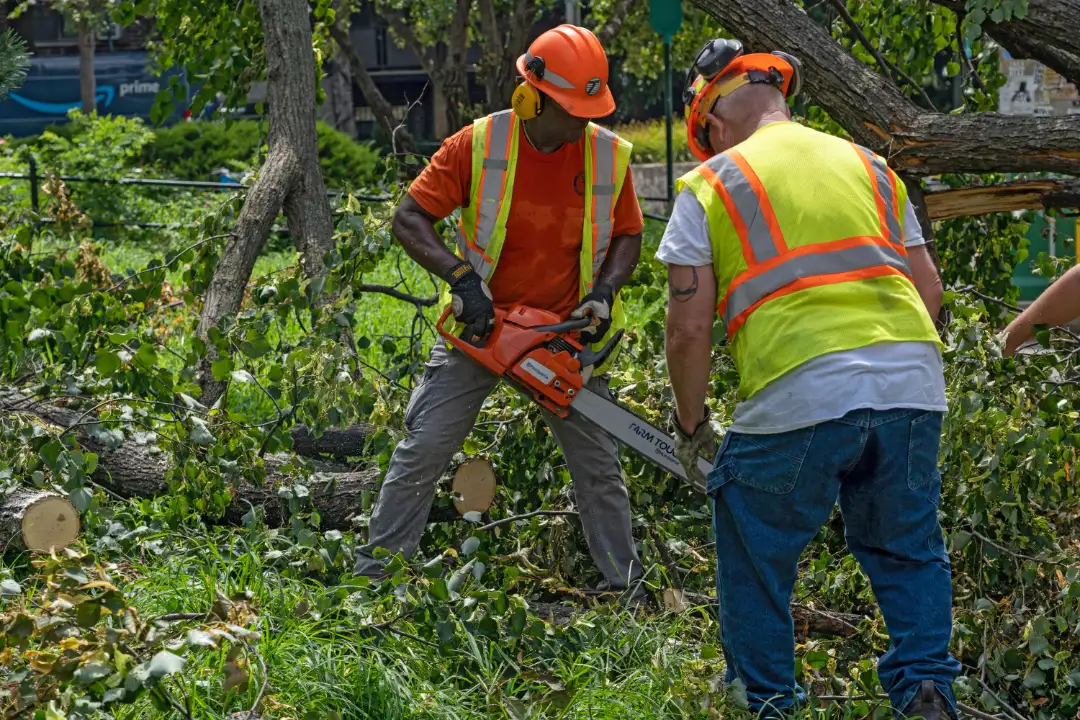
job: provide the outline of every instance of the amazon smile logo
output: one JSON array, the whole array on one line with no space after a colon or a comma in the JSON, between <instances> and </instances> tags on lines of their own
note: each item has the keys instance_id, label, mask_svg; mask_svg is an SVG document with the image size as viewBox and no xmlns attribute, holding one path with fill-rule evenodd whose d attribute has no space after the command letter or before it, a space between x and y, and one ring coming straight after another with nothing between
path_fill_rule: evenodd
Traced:
<instances>
[{"instance_id":1,"label":"amazon smile logo","mask_svg":"<svg viewBox=\"0 0 1080 720\"><path fill-rule=\"evenodd\" d=\"M80 100L66 103L58 103L34 100L12 92L8 98L28 109L42 114L63 116L73 109L80 108L82 104ZM116 94L115 86L104 86L98 88L95 96L97 104L108 108L112 103Z\"/></svg>"}]
</instances>

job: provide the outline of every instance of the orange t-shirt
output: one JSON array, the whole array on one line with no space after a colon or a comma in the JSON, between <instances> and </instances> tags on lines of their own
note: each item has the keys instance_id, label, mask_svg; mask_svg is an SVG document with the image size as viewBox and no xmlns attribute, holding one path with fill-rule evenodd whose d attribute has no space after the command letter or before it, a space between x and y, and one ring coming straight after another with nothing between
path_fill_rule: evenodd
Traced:
<instances>
[{"instance_id":1,"label":"orange t-shirt","mask_svg":"<svg viewBox=\"0 0 1080 720\"><path fill-rule=\"evenodd\" d=\"M520 131L518 157L504 243L496 271L489 283L495 304L502 309L517 304L549 310L565 318L579 303L579 265L584 217L584 138L548 154L537 152ZM408 191L429 214L444 219L456 208L467 206L470 200L473 128L471 124L446 140ZM615 208L612 237L639 234L644 226L629 168Z\"/></svg>"}]
</instances>

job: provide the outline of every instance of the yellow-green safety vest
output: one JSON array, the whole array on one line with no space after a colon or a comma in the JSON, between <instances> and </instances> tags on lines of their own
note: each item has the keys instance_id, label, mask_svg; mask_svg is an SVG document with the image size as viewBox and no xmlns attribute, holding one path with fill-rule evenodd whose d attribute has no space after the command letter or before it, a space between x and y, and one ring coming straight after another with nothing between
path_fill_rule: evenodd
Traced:
<instances>
[{"instance_id":1,"label":"yellow-green safety vest","mask_svg":"<svg viewBox=\"0 0 1080 720\"><path fill-rule=\"evenodd\" d=\"M458 255L472 264L478 274L487 281L493 277L505 238L518 156L520 119L510 109L475 120L473 125L470 205L461 209L456 240ZM606 257L611 242L615 208L629 165L633 145L604 128L589 122L584 141L585 208L580 259L579 297L584 298L591 290ZM612 310L612 324L608 334L592 346L597 349L615 332L626 324L621 298L616 294ZM609 368L617 355L617 350L593 373L598 375ZM456 337L464 327L450 317L448 327ZM450 301L449 287L444 285L441 295L443 309Z\"/></svg>"},{"instance_id":2,"label":"yellow-green safety vest","mask_svg":"<svg viewBox=\"0 0 1080 720\"><path fill-rule=\"evenodd\" d=\"M677 189L690 188L705 210L711 238L714 271L717 281L718 314L724 322L740 379L739 398L746 400L777 378L817 356L886 342L919 341L942 343L911 279L903 232L906 187L882 158L865 148L789 121L765 126L740 145L707 161L678 180Z\"/></svg>"}]
</instances>

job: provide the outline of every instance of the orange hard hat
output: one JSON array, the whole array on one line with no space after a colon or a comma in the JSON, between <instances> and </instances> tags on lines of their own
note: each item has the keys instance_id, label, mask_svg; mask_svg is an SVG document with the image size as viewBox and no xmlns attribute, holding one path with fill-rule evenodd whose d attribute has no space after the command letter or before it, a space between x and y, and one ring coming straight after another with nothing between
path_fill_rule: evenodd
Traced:
<instances>
[{"instance_id":1,"label":"orange hard hat","mask_svg":"<svg viewBox=\"0 0 1080 720\"><path fill-rule=\"evenodd\" d=\"M615 109L615 103L608 84L608 59L602 46L594 34L586 28L568 24L563 24L540 35L516 61L516 68L526 82L550 97L571 115L580 118L600 118L611 114Z\"/></svg>"},{"instance_id":2,"label":"orange hard hat","mask_svg":"<svg viewBox=\"0 0 1080 720\"><path fill-rule=\"evenodd\" d=\"M746 84L761 83L774 85L787 99L797 94L801 88L801 62L793 56L783 52L743 54L743 45L737 40L720 39L710 41L702 48L688 77L683 99L686 109L689 148L696 158L704 162L715 154L709 144L707 115L718 99L725 97Z\"/></svg>"}]
</instances>

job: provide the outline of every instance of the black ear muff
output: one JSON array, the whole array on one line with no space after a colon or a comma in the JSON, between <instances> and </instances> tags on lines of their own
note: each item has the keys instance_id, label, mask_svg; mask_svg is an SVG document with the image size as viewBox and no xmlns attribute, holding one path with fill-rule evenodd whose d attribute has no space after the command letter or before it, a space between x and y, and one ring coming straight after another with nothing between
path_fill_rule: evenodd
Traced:
<instances>
[{"instance_id":1,"label":"black ear muff","mask_svg":"<svg viewBox=\"0 0 1080 720\"><path fill-rule=\"evenodd\" d=\"M536 80L543 80L546 68L545 60L539 56L533 56L528 58L527 62L525 64L525 69L533 75Z\"/></svg>"},{"instance_id":2,"label":"black ear muff","mask_svg":"<svg viewBox=\"0 0 1080 720\"><path fill-rule=\"evenodd\" d=\"M801 76L802 72L802 64L800 60L794 56L788 53L780 51L773 51L771 54L779 57L787 62L793 68L793 75L785 97L789 98L793 97L799 93L801 89L802 80Z\"/></svg>"},{"instance_id":3,"label":"black ear muff","mask_svg":"<svg viewBox=\"0 0 1080 720\"><path fill-rule=\"evenodd\" d=\"M695 61L695 69L705 78L710 80L718 75L732 62L744 53L744 49L741 41L730 39L715 39L708 42L699 53Z\"/></svg>"}]
</instances>

